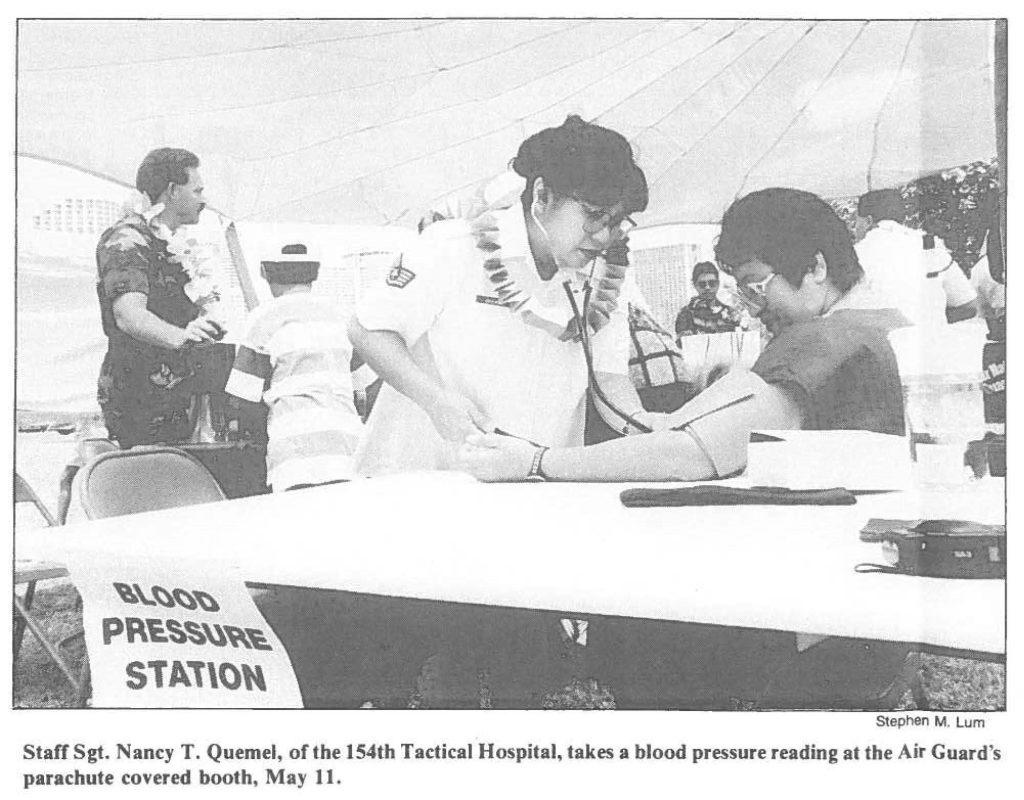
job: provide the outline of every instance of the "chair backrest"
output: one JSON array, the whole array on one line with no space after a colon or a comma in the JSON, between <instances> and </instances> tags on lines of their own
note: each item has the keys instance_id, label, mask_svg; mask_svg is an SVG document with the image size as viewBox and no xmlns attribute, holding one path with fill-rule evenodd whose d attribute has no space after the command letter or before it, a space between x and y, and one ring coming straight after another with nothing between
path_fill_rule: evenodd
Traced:
<instances>
[{"instance_id":1,"label":"chair backrest","mask_svg":"<svg viewBox=\"0 0 1024 800\"><path fill-rule=\"evenodd\" d=\"M109 440L101 438L87 438L79 441L74 456L63 468L59 481L59 488L56 517L60 525L66 524L71 506L73 481L81 467L86 463L102 453L119 450L118 445Z\"/></svg>"},{"instance_id":2,"label":"chair backrest","mask_svg":"<svg viewBox=\"0 0 1024 800\"><path fill-rule=\"evenodd\" d=\"M14 503L31 503L37 510L49 526L55 526L59 524L53 515L24 478L23 479L16 471L14 477Z\"/></svg>"},{"instance_id":3,"label":"chair backrest","mask_svg":"<svg viewBox=\"0 0 1024 800\"><path fill-rule=\"evenodd\" d=\"M101 454L83 466L78 477L80 497L83 509L90 520L212 502L226 499L223 491L210 472L196 459L184 451L171 447L147 446Z\"/></svg>"}]
</instances>

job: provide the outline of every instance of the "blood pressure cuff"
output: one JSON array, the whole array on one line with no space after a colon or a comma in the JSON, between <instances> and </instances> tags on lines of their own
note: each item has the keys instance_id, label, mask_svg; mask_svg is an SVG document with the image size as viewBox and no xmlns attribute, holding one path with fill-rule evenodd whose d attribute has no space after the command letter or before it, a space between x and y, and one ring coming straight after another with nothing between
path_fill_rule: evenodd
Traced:
<instances>
[{"instance_id":1,"label":"blood pressure cuff","mask_svg":"<svg viewBox=\"0 0 1024 800\"><path fill-rule=\"evenodd\" d=\"M755 405L751 400L768 385L758 376L745 370L735 370L728 373L690 401L675 414L677 425L673 428L687 433L697 444L713 466L717 477L723 478L741 471L746 466L749 432L758 424L754 417ZM732 414L721 413L726 409L733 409ZM744 419L744 410L748 418Z\"/></svg>"}]
</instances>

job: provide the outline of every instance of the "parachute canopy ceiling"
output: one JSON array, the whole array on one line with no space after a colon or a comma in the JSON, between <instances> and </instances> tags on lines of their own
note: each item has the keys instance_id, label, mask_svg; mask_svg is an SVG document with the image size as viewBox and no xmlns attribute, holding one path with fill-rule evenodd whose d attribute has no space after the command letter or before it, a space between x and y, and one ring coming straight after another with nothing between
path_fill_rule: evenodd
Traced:
<instances>
[{"instance_id":1,"label":"parachute canopy ceiling","mask_svg":"<svg viewBox=\"0 0 1024 800\"><path fill-rule=\"evenodd\" d=\"M573 113L619 130L632 141L651 186L651 204L638 220L643 226L673 222L716 222L734 197L765 185L790 185L835 198L905 182L920 175L994 156L993 21L567 20L418 20L366 21L20 21L18 41L18 152L60 160L131 183L144 152L156 146L185 146L199 154L210 204L238 220L414 225L424 210L448 195L502 172L524 137Z\"/></svg>"}]
</instances>

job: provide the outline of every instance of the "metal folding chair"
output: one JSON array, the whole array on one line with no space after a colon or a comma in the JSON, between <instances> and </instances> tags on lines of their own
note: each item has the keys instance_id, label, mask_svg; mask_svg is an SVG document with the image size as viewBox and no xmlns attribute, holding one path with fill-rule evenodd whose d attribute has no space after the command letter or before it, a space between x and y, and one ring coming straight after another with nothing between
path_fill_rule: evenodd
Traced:
<instances>
[{"instance_id":1,"label":"metal folding chair","mask_svg":"<svg viewBox=\"0 0 1024 800\"><path fill-rule=\"evenodd\" d=\"M180 449L163 446L144 446L103 453L81 467L78 478L80 499L88 519L98 519L226 500L224 492L211 473L194 457Z\"/></svg>"},{"instance_id":2,"label":"metal folding chair","mask_svg":"<svg viewBox=\"0 0 1024 800\"><path fill-rule=\"evenodd\" d=\"M17 662L26 628L33 633L48 656L75 691L76 697L81 699L83 682L81 676L76 678L59 650L59 645L51 641L40 623L31 613L32 605L35 598L36 586L39 581L68 576L67 570L62 565L30 561L15 561L14 586L26 584L25 593L21 597L15 590L13 598L15 616L13 628L13 663ZM57 526L57 520L24 478L16 472L14 478L14 503L28 503L34 506L48 526Z\"/></svg>"}]
</instances>

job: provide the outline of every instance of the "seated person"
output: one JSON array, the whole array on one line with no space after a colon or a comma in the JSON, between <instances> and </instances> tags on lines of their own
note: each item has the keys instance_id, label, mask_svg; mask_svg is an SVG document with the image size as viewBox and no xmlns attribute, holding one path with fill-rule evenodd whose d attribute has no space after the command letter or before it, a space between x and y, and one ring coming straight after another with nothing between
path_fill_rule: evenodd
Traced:
<instances>
[{"instance_id":1,"label":"seated person","mask_svg":"<svg viewBox=\"0 0 1024 800\"><path fill-rule=\"evenodd\" d=\"M725 215L715 253L720 264L734 275L743 297L775 336L749 373L733 370L676 412L677 429L624 438L584 448L546 449L495 435L475 435L461 453L464 468L482 480L516 480L535 473L552 480L700 480L733 474L744 467L751 429L864 429L900 435L904 430L902 396L896 361L887 339L888 332L908 323L896 309L881 309L862 283L863 273L844 224L826 202L804 191L776 188L754 192L733 203ZM795 634L607 618L591 624L586 656L595 675L611 687L618 707L732 708L736 705L860 707L872 704L907 658L908 646L843 639L824 640L798 656Z\"/></svg>"},{"instance_id":2,"label":"seated person","mask_svg":"<svg viewBox=\"0 0 1024 800\"><path fill-rule=\"evenodd\" d=\"M712 262L704 261L695 265L692 274L692 283L697 293L679 313L675 322L676 337L700 334L731 332L742 326L740 311L720 301L718 295L720 284L719 271Z\"/></svg>"},{"instance_id":3,"label":"seated person","mask_svg":"<svg viewBox=\"0 0 1024 800\"><path fill-rule=\"evenodd\" d=\"M250 318L225 391L250 402L264 402L268 407L267 482L276 491L352 479L354 472L353 457L362 432L362 423L355 408L350 367L352 354L344 324L329 305L311 296L312 285L318 276L319 262L310 259L303 244L286 245L278 259L261 263L261 273L268 282L274 299L256 309Z\"/></svg>"}]
</instances>

